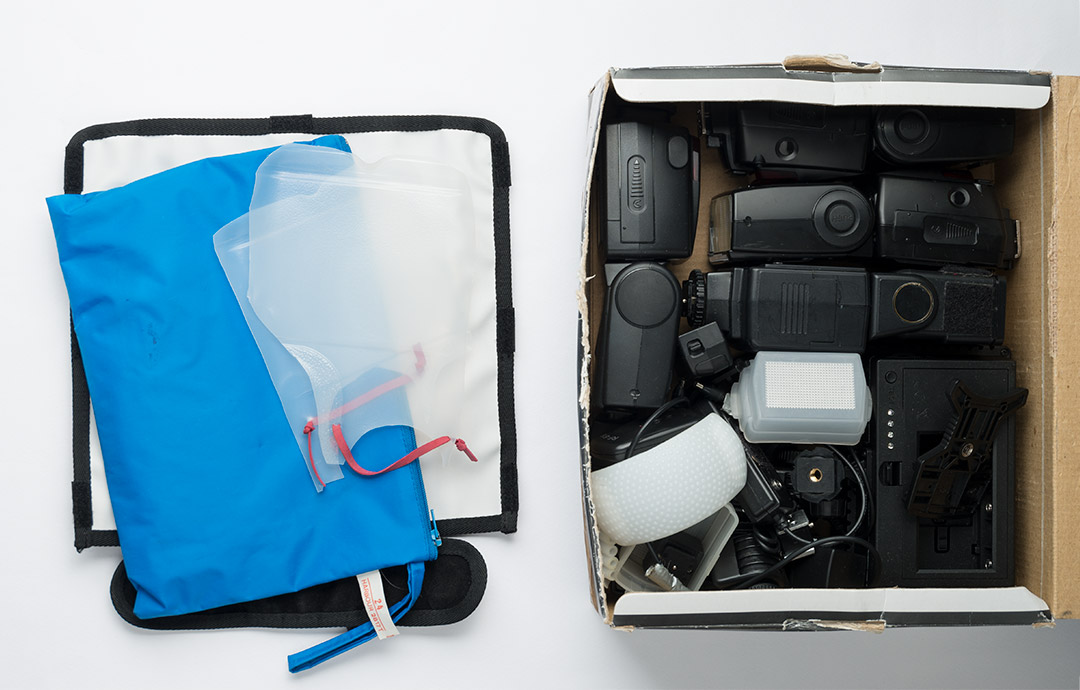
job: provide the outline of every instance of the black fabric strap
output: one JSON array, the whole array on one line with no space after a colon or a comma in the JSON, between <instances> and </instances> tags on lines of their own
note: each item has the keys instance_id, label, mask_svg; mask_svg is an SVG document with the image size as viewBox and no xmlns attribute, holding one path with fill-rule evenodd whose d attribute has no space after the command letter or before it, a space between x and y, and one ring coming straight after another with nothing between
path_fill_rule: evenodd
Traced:
<instances>
[{"instance_id":1,"label":"black fabric strap","mask_svg":"<svg viewBox=\"0 0 1080 690\"><path fill-rule=\"evenodd\" d=\"M203 612L149 619L138 618L133 611L135 592L122 561L113 574L110 592L114 607L123 620L137 627L156 630L196 630L246 627L291 628L357 627L368 620L361 598L357 578L349 578L266 599L222 607ZM476 609L486 589L487 569L481 554L468 542L444 538L436 560L426 564L423 586L414 606L397 624L403 626L432 626L452 624L464 619ZM387 603L392 605L405 596L407 578L404 565L381 571Z\"/></svg>"},{"instance_id":2,"label":"black fabric strap","mask_svg":"<svg viewBox=\"0 0 1080 690\"><path fill-rule=\"evenodd\" d=\"M89 141L121 136L254 136L285 133L316 135L393 131L416 132L450 129L477 132L488 136L491 142L494 223L497 356L497 390L501 448L500 461L501 513L497 515L439 520L439 529L443 534L454 535L498 531L509 533L516 531L518 506L516 436L513 376L514 358L514 315L512 299L509 188L511 183L509 149L504 133L496 124L482 118L432 115L400 116L362 116L315 118L310 115L218 119L174 118L148 119L93 125L76 133L66 147L64 171L64 193L81 194L84 186L84 144ZM72 324L73 430L74 479L72 487L76 550L94 546L119 546L116 530L93 530L89 436L90 399L76 335Z\"/></svg>"},{"instance_id":3,"label":"black fabric strap","mask_svg":"<svg viewBox=\"0 0 1080 690\"><path fill-rule=\"evenodd\" d=\"M76 133L67 145L65 159L65 193L76 194L83 192L84 144L88 141L121 136L256 136L281 133L320 135L392 131L415 132L449 129L477 132L488 136L492 143L493 173L496 187L510 187L509 149L502 129L486 119L459 116L425 115L399 116L358 116L315 118L310 115L295 115L264 118L164 118L136 120L92 125Z\"/></svg>"},{"instance_id":4,"label":"black fabric strap","mask_svg":"<svg viewBox=\"0 0 1080 690\"><path fill-rule=\"evenodd\" d=\"M115 530L93 530L89 432L90 428L90 400L80 351L72 322L71 327L72 388L73 410L73 452L74 468L72 486L72 500L76 549L81 552L85 548L95 546L119 546L118 536Z\"/></svg>"}]
</instances>

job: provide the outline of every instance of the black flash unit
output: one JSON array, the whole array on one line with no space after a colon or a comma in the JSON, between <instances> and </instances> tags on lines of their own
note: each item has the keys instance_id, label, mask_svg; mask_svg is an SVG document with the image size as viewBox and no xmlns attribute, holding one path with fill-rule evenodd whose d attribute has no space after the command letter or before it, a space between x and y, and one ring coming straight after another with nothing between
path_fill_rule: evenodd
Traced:
<instances>
[{"instance_id":1,"label":"black flash unit","mask_svg":"<svg viewBox=\"0 0 1080 690\"><path fill-rule=\"evenodd\" d=\"M696 142L685 128L668 125L637 122L624 122L607 125L604 130L606 173L605 240L608 261L662 260L688 257L692 252L697 220L699 163Z\"/></svg>"}]
</instances>

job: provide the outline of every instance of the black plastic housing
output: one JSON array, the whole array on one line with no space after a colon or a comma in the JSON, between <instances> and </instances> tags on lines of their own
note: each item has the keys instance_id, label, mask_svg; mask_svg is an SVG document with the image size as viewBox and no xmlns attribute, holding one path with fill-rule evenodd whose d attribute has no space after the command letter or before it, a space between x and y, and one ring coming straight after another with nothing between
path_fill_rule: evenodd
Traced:
<instances>
[{"instance_id":1,"label":"black plastic housing","mask_svg":"<svg viewBox=\"0 0 1080 690\"><path fill-rule=\"evenodd\" d=\"M865 197L851 186L831 184L794 184L779 186L754 187L715 197L710 206L709 260L715 265L730 262L833 257L871 257L873 253L873 238L874 212Z\"/></svg>"},{"instance_id":2,"label":"black plastic housing","mask_svg":"<svg viewBox=\"0 0 1080 690\"><path fill-rule=\"evenodd\" d=\"M605 247L608 261L658 260L688 257L692 253L697 217L699 187L698 154L695 140L685 128L668 125L637 122L623 122L604 126L606 169Z\"/></svg>"},{"instance_id":3,"label":"black plastic housing","mask_svg":"<svg viewBox=\"0 0 1080 690\"><path fill-rule=\"evenodd\" d=\"M991 183L941 177L882 175L879 179L876 198L877 212L877 253L879 257L903 263L922 265L944 265L955 264L1007 269L1012 267L1019 255L1018 224L1000 207Z\"/></svg>"},{"instance_id":4,"label":"black plastic housing","mask_svg":"<svg viewBox=\"0 0 1080 690\"><path fill-rule=\"evenodd\" d=\"M821 447L815 447L799 453L795 458L791 475L792 489L799 498L814 504L835 499L841 492L841 481L846 475L842 464L836 454L829 450Z\"/></svg>"},{"instance_id":5,"label":"black plastic housing","mask_svg":"<svg viewBox=\"0 0 1080 690\"><path fill-rule=\"evenodd\" d=\"M869 336L871 340L891 337L930 340L948 344L994 345L1003 343L1005 329L1006 279L988 273L934 272L909 270L892 273L873 273L870 277L870 300L872 305Z\"/></svg>"},{"instance_id":6,"label":"black plastic housing","mask_svg":"<svg viewBox=\"0 0 1080 690\"><path fill-rule=\"evenodd\" d=\"M672 376L681 305L680 286L671 272L658 263L640 262L628 265L618 272L608 289L598 341L596 381L600 407L609 408L646 409L659 407L666 399Z\"/></svg>"},{"instance_id":7,"label":"black plastic housing","mask_svg":"<svg viewBox=\"0 0 1080 690\"><path fill-rule=\"evenodd\" d=\"M728 166L734 173L747 173L765 170L781 171L806 179L826 177L831 175L860 173L864 170L871 140L870 127L870 109L866 107L843 107L777 102L748 102L744 103L706 103L703 107L703 119L708 145L722 149Z\"/></svg>"},{"instance_id":8,"label":"black plastic housing","mask_svg":"<svg viewBox=\"0 0 1080 690\"><path fill-rule=\"evenodd\" d=\"M797 508L780 474L765 455L747 453L747 482L734 500L750 522L755 524L776 521Z\"/></svg>"},{"instance_id":9,"label":"black plastic housing","mask_svg":"<svg viewBox=\"0 0 1080 690\"><path fill-rule=\"evenodd\" d=\"M802 541L811 538L810 522L806 512L795 501L788 486L769 458L759 450L747 453L747 482L733 501L750 523L764 525L777 531L778 545L781 552L787 552L798 548Z\"/></svg>"},{"instance_id":10,"label":"black plastic housing","mask_svg":"<svg viewBox=\"0 0 1080 690\"><path fill-rule=\"evenodd\" d=\"M679 350L691 378L706 378L718 375L729 370L735 365L729 348L718 325L713 321L682 334L678 338Z\"/></svg>"},{"instance_id":11,"label":"black plastic housing","mask_svg":"<svg viewBox=\"0 0 1080 690\"><path fill-rule=\"evenodd\" d=\"M593 472L608 467L626 459L630 446L645 420L644 416L633 420L614 422L597 419L591 420L590 454ZM661 415L642 432L635 448L635 454L639 454L663 443L701 421L709 410L679 406L668 410Z\"/></svg>"},{"instance_id":12,"label":"black plastic housing","mask_svg":"<svg viewBox=\"0 0 1080 690\"><path fill-rule=\"evenodd\" d=\"M892 163L917 165L989 161L1012 153L1015 128L1015 110L1004 108L936 107L932 106L893 106L879 108L876 112L874 124L875 151L883 159Z\"/></svg>"},{"instance_id":13,"label":"black plastic housing","mask_svg":"<svg viewBox=\"0 0 1080 690\"><path fill-rule=\"evenodd\" d=\"M1010 360L941 360L881 359L871 364L871 387L875 407L870 427L876 501L875 543L884 561L880 586L926 587L948 586L955 587L1013 586L1014 580L1013 533L1015 417L1004 420L992 448L989 487L975 510L968 514L933 520L910 515L908 504L921 456L938 445L956 415L949 393L958 379L978 395L995 398L1008 395L1015 389L1015 363Z\"/></svg>"},{"instance_id":14,"label":"black plastic housing","mask_svg":"<svg viewBox=\"0 0 1080 690\"><path fill-rule=\"evenodd\" d=\"M687 319L692 328L715 321L723 332L742 349L753 351L861 352L865 350L869 309L866 273L862 268L773 265L737 268L703 274L694 270L685 284Z\"/></svg>"}]
</instances>

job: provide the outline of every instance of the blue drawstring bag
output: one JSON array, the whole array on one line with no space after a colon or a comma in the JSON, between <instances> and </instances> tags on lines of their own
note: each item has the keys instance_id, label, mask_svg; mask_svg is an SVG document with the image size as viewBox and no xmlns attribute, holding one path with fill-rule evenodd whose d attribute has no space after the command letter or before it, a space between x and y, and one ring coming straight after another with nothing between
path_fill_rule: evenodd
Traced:
<instances>
[{"instance_id":1,"label":"blue drawstring bag","mask_svg":"<svg viewBox=\"0 0 1080 690\"><path fill-rule=\"evenodd\" d=\"M349 473L322 493L315 493L265 365L216 256L212 237L219 229L248 211L257 168L274 148L196 161L104 192L51 197L48 203L95 415L116 526L129 577L136 590L134 612L140 619L177 615L281 594L395 565L409 564L410 594L392 609L395 621L408 610L420 590L424 561L435 559L438 535L430 518L418 463L368 478ZM352 449L370 470L384 467L416 448L409 427L382 427L363 436ZM371 625L364 625L290 659L290 670L305 669L374 637ZM342 136L316 138L311 144L349 150ZM405 402L388 394L378 404L401 405Z\"/></svg>"}]
</instances>

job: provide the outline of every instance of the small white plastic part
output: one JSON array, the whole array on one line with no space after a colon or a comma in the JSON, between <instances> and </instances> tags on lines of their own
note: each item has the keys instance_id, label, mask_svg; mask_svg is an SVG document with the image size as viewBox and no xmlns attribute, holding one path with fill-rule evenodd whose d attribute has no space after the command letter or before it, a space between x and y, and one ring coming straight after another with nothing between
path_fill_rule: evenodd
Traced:
<instances>
[{"instance_id":1,"label":"small white plastic part","mask_svg":"<svg viewBox=\"0 0 1080 690\"><path fill-rule=\"evenodd\" d=\"M601 532L600 537L600 548L601 570L604 579L610 581L614 579L615 575L621 566L618 546L603 534Z\"/></svg>"},{"instance_id":2,"label":"small white plastic part","mask_svg":"<svg viewBox=\"0 0 1080 690\"><path fill-rule=\"evenodd\" d=\"M715 514L688 529L687 533L701 541L703 552L702 559L687 582L682 583L689 591L698 591L708 578L738 524L738 517L733 506L728 502ZM600 540L605 580L614 581L626 591L664 591L663 587L651 580L643 567L643 562L648 550L644 545L622 547L612 567L605 558L605 545L614 546L609 538L601 532Z\"/></svg>"},{"instance_id":3,"label":"small white plastic part","mask_svg":"<svg viewBox=\"0 0 1080 690\"><path fill-rule=\"evenodd\" d=\"M740 375L724 402L724 410L737 419L745 438L752 443L815 443L843 445L854 445L859 442L871 415L871 398L860 355L848 353L760 352Z\"/></svg>"},{"instance_id":4,"label":"small white plastic part","mask_svg":"<svg viewBox=\"0 0 1080 690\"><path fill-rule=\"evenodd\" d=\"M719 559L721 553L733 534L738 524L738 517L733 506L729 503L723 506L711 519L690 529L692 535L699 536L694 532L705 529L705 534L701 538L703 549L703 554L701 562L687 583L688 590L699 591Z\"/></svg>"}]
</instances>

